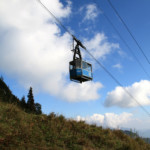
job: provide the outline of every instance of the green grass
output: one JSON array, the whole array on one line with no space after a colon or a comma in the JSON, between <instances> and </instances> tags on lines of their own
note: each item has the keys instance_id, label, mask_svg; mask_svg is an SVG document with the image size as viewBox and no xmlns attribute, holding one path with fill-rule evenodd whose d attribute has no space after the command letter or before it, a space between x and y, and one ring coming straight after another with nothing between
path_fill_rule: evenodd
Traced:
<instances>
[{"instance_id":1,"label":"green grass","mask_svg":"<svg viewBox=\"0 0 150 150\"><path fill-rule=\"evenodd\" d=\"M26 113L18 107L13 104L3 103L5 102L0 102L0 149L5 150L5 149L24 150L28 149L35 150L76 150L150 150L150 145L145 143L142 139L138 138L133 139L125 134L118 130L103 129L102 127L97 127L94 125L89 125L82 121L81 122L77 122L73 120L68 120L61 115L55 115L53 112L49 115L40 115L30 114Z\"/></svg>"}]
</instances>

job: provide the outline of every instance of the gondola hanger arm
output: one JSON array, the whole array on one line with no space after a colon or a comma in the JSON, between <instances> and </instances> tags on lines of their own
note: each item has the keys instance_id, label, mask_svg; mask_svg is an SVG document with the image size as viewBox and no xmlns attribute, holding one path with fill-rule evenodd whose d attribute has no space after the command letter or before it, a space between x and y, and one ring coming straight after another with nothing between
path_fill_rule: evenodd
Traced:
<instances>
[{"instance_id":1,"label":"gondola hanger arm","mask_svg":"<svg viewBox=\"0 0 150 150\"><path fill-rule=\"evenodd\" d=\"M86 47L82 44L80 40L78 40L73 34L72 38L73 36L73 40L75 40L78 45L82 47L82 48L86 50Z\"/></svg>"}]
</instances>

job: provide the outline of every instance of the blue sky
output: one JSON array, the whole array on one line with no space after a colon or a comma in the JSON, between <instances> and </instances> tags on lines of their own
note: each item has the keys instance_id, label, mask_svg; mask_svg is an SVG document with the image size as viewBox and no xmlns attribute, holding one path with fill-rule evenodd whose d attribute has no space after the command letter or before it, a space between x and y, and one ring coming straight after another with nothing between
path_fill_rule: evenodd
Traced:
<instances>
[{"instance_id":1,"label":"blue sky","mask_svg":"<svg viewBox=\"0 0 150 150\"><path fill-rule=\"evenodd\" d=\"M83 49L80 49L85 60L89 61L93 66L93 81L81 84L75 83L69 80L69 74L68 67L69 63L72 59L73 55L71 51L72 47L72 40L69 34L55 22L55 19L46 12L36 0L17 0L9 2L8 0L2 0L0 7L0 43L1 47L0 52L0 75L4 76L4 81L8 84L13 93L20 98L27 95L29 87L33 86L35 101L41 103L43 112L47 114L53 112L64 115L69 118L73 118L77 120L84 120L90 123L95 123L102 126L116 128L120 127L127 128L133 128L137 130L149 130L150 117L138 106L136 102L127 95L110 77L106 72L91 59ZM104 16L105 13L108 16L123 38L133 51L135 55L148 73L150 74L149 68L150 66L145 59L135 43L118 18L106 0L89 0L84 1L74 0L41 0L42 3L71 31L86 47L122 84L138 101L148 112L150 108L150 83L149 79L118 35ZM113 0L111 1L130 29L143 50L147 57L150 58L149 46L150 32L150 10L149 8L150 2L146 0L125 0ZM102 11L98 8L102 8Z\"/></svg>"}]
</instances>

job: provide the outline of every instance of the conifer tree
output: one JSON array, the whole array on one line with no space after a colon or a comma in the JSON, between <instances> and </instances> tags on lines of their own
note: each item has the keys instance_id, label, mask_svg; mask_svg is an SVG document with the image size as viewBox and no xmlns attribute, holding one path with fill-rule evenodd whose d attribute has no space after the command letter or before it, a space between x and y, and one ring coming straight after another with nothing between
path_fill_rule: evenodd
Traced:
<instances>
[{"instance_id":1,"label":"conifer tree","mask_svg":"<svg viewBox=\"0 0 150 150\"><path fill-rule=\"evenodd\" d=\"M32 87L30 87L28 95L27 108L28 106L29 111L34 112L35 112L35 109L34 98L32 90Z\"/></svg>"},{"instance_id":2,"label":"conifer tree","mask_svg":"<svg viewBox=\"0 0 150 150\"><path fill-rule=\"evenodd\" d=\"M35 103L36 114L42 114L41 107L42 106L38 103Z\"/></svg>"},{"instance_id":3,"label":"conifer tree","mask_svg":"<svg viewBox=\"0 0 150 150\"><path fill-rule=\"evenodd\" d=\"M20 101L21 105L21 107L25 109L26 109L26 104L25 97L24 95L21 99L21 103Z\"/></svg>"},{"instance_id":4,"label":"conifer tree","mask_svg":"<svg viewBox=\"0 0 150 150\"><path fill-rule=\"evenodd\" d=\"M3 75L2 77L1 75L0 80L4 81Z\"/></svg>"}]
</instances>

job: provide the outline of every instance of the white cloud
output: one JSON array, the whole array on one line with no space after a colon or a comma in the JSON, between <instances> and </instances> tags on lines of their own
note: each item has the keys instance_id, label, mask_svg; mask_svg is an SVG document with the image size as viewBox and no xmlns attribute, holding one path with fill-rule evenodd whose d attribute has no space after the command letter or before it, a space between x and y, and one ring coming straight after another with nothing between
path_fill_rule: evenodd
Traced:
<instances>
[{"instance_id":1,"label":"white cloud","mask_svg":"<svg viewBox=\"0 0 150 150\"><path fill-rule=\"evenodd\" d=\"M97 58L105 58L105 56L111 53L113 49L119 49L119 44L113 43L108 42L107 38L104 33L97 33L92 39L88 40L89 39L84 39L84 45L86 45L86 47L95 57L95 58L99 59Z\"/></svg>"},{"instance_id":2,"label":"white cloud","mask_svg":"<svg viewBox=\"0 0 150 150\"><path fill-rule=\"evenodd\" d=\"M131 120L132 116L132 114L131 113L127 113L125 112L121 114L109 113L105 113L104 115L100 114L94 114L91 116L84 117L78 116L76 118L77 121L80 121L81 120L86 122L90 124L96 124L96 125L105 127L114 128L123 127L125 123L129 122Z\"/></svg>"},{"instance_id":3,"label":"white cloud","mask_svg":"<svg viewBox=\"0 0 150 150\"><path fill-rule=\"evenodd\" d=\"M43 91L70 101L84 101L93 100L99 98L98 90L102 87L101 83L97 82L89 82L85 84L76 84L71 82L67 82L68 74L68 66L69 62L72 57L69 46L70 46L71 39L68 34L65 33L62 35L58 26L54 23L54 19L39 5L36 0L10 0L2 0L0 7L0 18L1 22L0 27L0 39L1 43L0 56L0 67L1 71L13 76L20 81L23 86L27 87L32 86L36 90ZM68 5L64 7L62 3L58 0L52 0L54 1L46 0L41 1L59 18L69 17L71 12L71 8L70 1L68 1Z\"/></svg>"},{"instance_id":4,"label":"white cloud","mask_svg":"<svg viewBox=\"0 0 150 150\"><path fill-rule=\"evenodd\" d=\"M40 0L53 14L58 18L64 18L69 16L71 12L71 4L72 4L70 0L66 0L67 4L68 5L64 7L64 5L59 1L61 0L53 0L53 2L52 2L48 0ZM38 1L40 1L38 0L36 0Z\"/></svg>"},{"instance_id":5,"label":"white cloud","mask_svg":"<svg viewBox=\"0 0 150 150\"><path fill-rule=\"evenodd\" d=\"M118 64L113 65L113 68L121 69L122 67L122 65L118 63Z\"/></svg>"},{"instance_id":6,"label":"white cloud","mask_svg":"<svg viewBox=\"0 0 150 150\"><path fill-rule=\"evenodd\" d=\"M125 112L121 114L120 115L112 113L106 113L105 116L105 123L104 121L105 126L112 127L112 128L116 128L120 126L124 126L122 125L126 123L129 121L130 121L132 114L130 113L125 113Z\"/></svg>"},{"instance_id":7,"label":"white cloud","mask_svg":"<svg viewBox=\"0 0 150 150\"><path fill-rule=\"evenodd\" d=\"M112 91L107 93L107 96L105 102L105 106L111 107L110 106L128 107L134 107L139 106L139 104L144 106L145 105L150 105L150 81L146 80L141 80L140 82L136 82L130 86L126 87L124 87L126 91L128 91L136 100L136 101L132 98L124 91L122 87L119 86L115 88L116 89ZM137 100L138 102L138 103L136 102Z\"/></svg>"},{"instance_id":8,"label":"white cloud","mask_svg":"<svg viewBox=\"0 0 150 150\"><path fill-rule=\"evenodd\" d=\"M81 117L83 116L78 116L74 119L77 121L84 121L89 124L96 124L98 126L102 126L104 128L121 129L129 130L129 132L132 128L132 131L137 131L137 134L138 132L140 136L150 137L150 129L149 125L150 123L150 119L138 118L136 117L131 113L124 112L120 114L111 113L99 114L94 114L91 116ZM147 130L147 134L145 133Z\"/></svg>"},{"instance_id":9,"label":"white cloud","mask_svg":"<svg viewBox=\"0 0 150 150\"><path fill-rule=\"evenodd\" d=\"M90 4L86 6L86 14L84 20L93 20L97 17L99 13L95 4Z\"/></svg>"},{"instance_id":10,"label":"white cloud","mask_svg":"<svg viewBox=\"0 0 150 150\"><path fill-rule=\"evenodd\" d=\"M79 101L80 99L84 99L84 101L86 101L90 99L90 100L94 100L100 98L100 95L98 93L98 89L102 88L103 87L102 84L97 82L98 83L88 82L90 83L85 83L81 85L80 84L76 85L75 83L72 83L66 86L67 87L63 90L65 94L66 95L68 100L70 99L72 101ZM83 91L81 92L78 91ZM69 94L70 93L72 94Z\"/></svg>"},{"instance_id":11,"label":"white cloud","mask_svg":"<svg viewBox=\"0 0 150 150\"><path fill-rule=\"evenodd\" d=\"M81 7L80 6L78 13L79 11L80 15L84 15L83 16L82 24L84 22L91 21L95 21L98 16L101 12L98 10L96 5L94 4L89 4L85 5Z\"/></svg>"}]
</instances>

